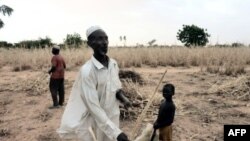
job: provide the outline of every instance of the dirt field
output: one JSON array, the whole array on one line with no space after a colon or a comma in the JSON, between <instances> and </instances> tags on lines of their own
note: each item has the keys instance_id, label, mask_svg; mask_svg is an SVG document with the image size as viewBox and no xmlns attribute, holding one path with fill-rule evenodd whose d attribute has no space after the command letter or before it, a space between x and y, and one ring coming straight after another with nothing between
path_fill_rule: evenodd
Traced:
<instances>
[{"instance_id":1,"label":"dirt field","mask_svg":"<svg viewBox=\"0 0 250 141\"><path fill-rule=\"evenodd\" d=\"M196 67L188 68L157 67L157 68L142 67L142 68L129 69L137 72L142 76L146 83L145 85L138 87L138 91L142 94L148 96L152 95L157 84L165 69L169 69L164 79L163 83L170 82L176 86L176 93L174 100L177 108L174 125L173 140L176 141L219 141L223 140L223 124L250 124L250 106L249 101L239 100L227 94L213 94L208 93L209 89L214 85L220 85L229 81L236 79L235 77L213 74L202 72L200 68ZM0 141L58 141L62 140L58 136L55 131L59 126L64 107L59 109L47 109L52 103L47 83L49 79L43 78L44 93L40 94L30 94L33 92L25 89L30 83L40 77L41 77L41 72L28 71L14 72L10 71L12 69L7 67L1 67L0 72ZM71 88L78 70L76 69L71 71L67 71L65 84L66 94L66 103L71 89ZM134 126L134 121L121 121L121 127L128 135ZM144 121L144 124L148 122L152 123L157 116L153 114L148 116ZM160 89L156 99L161 99ZM250 71L247 69L246 76L250 75Z\"/></svg>"}]
</instances>

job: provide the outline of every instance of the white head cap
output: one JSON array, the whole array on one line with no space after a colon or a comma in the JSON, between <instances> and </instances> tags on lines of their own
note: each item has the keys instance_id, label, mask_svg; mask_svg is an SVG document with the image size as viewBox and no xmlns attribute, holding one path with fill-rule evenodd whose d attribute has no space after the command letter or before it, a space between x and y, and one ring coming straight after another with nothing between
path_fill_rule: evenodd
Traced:
<instances>
[{"instance_id":1,"label":"white head cap","mask_svg":"<svg viewBox=\"0 0 250 141\"><path fill-rule=\"evenodd\" d=\"M53 48L60 50L60 46L56 45L54 45Z\"/></svg>"},{"instance_id":2,"label":"white head cap","mask_svg":"<svg viewBox=\"0 0 250 141\"><path fill-rule=\"evenodd\" d=\"M87 39L93 32L94 32L98 30L102 30L103 32L103 29L99 26L92 26L88 28L86 32Z\"/></svg>"}]
</instances>

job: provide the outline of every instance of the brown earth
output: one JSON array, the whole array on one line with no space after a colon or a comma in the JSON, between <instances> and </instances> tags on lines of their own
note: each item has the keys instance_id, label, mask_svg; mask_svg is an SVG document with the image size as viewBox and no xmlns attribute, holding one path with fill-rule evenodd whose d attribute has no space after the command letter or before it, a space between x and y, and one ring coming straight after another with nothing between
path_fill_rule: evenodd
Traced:
<instances>
[{"instance_id":1,"label":"brown earth","mask_svg":"<svg viewBox=\"0 0 250 141\"><path fill-rule=\"evenodd\" d=\"M138 87L138 91L142 94L148 97L152 95L155 88L165 69L169 69L162 84L169 82L173 83L176 87L176 93L174 99L177 108L174 125L173 140L176 141L223 141L223 124L250 124L250 106L248 101L237 100L236 98L223 94L209 94L208 91L211 86L215 84L222 84L228 81L235 79L234 77L206 73L202 72L200 68L184 68L160 67L154 68L144 67L142 68L129 68L129 69L137 72L142 76L146 83L142 86ZM61 141L55 131L59 126L64 107L52 110L48 108L52 103L47 83L48 81L47 77L42 78L43 72L31 71L12 72L10 68L6 67L0 68L0 141ZM77 73L77 70L73 71L67 71L65 80L66 96L66 103L69 96L71 88ZM35 94L36 91L32 91L26 88L39 78L41 78L40 82L44 90L42 94ZM121 128L129 135L134 126L135 121L121 121ZM143 124L149 123L153 123L156 117L157 109L149 109L155 112L148 112L147 116L144 120ZM154 103L157 103L161 99L160 90L159 90ZM246 75L250 75L248 69Z\"/></svg>"}]
</instances>

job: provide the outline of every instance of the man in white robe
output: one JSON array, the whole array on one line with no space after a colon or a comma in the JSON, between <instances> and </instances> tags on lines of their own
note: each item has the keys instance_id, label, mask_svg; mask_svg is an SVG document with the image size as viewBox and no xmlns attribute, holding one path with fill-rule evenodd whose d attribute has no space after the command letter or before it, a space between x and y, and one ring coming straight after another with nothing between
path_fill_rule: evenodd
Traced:
<instances>
[{"instance_id":1,"label":"man in white robe","mask_svg":"<svg viewBox=\"0 0 250 141\"><path fill-rule=\"evenodd\" d=\"M92 26L87 31L88 45L93 49L94 53L90 60L88 61L82 66L73 86L69 100L64 112L61 123L60 127L57 131L62 138L68 139L77 138L81 141L94 141L92 136L89 131L89 129L93 130L95 134L94 138L98 141L129 141L127 135L120 130L119 125L119 117L120 115L119 102L123 103L126 106L131 106L131 104L127 98L123 95L123 91L121 89L121 83L119 79L119 69L117 63L114 59L108 57L106 54L108 50L108 37L105 32L101 28L97 26Z\"/></svg>"}]
</instances>

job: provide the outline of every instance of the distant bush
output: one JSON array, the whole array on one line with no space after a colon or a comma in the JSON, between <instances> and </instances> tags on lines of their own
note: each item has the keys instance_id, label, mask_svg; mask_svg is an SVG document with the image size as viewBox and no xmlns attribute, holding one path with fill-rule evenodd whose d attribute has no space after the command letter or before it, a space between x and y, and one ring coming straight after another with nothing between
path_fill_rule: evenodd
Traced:
<instances>
[{"instance_id":1,"label":"distant bush","mask_svg":"<svg viewBox=\"0 0 250 141\"><path fill-rule=\"evenodd\" d=\"M13 47L13 44L11 43L9 43L5 41L0 41L0 47L4 47L8 48Z\"/></svg>"},{"instance_id":2,"label":"distant bush","mask_svg":"<svg viewBox=\"0 0 250 141\"><path fill-rule=\"evenodd\" d=\"M231 47L231 45L229 44L215 44L214 47ZM212 45L212 47L213 47L213 46Z\"/></svg>"},{"instance_id":3,"label":"distant bush","mask_svg":"<svg viewBox=\"0 0 250 141\"><path fill-rule=\"evenodd\" d=\"M234 44L233 42L231 46L234 47L241 47L245 46L245 45L241 43L235 42Z\"/></svg>"},{"instance_id":4,"label":"distant bush","mask_svg":"<svg viewBox=\"0 0 250 141\"><path fill-rule=\"evenodd\" d=\"M43 48L48 47L52 45L52 40L48 37L44 37L46 38L40 38L37 40L28 40L22 41L18 43L15 44L16 47L23 48L31 49L34 48Z\"/></svg>"},{"instance_id":5,"label":"distant bush","mask_svg":"<svg viewBox=\"0 0 250 141\"><path fill-rule=\"evenodd\" d=\"M17 43L11 44L13 43L9 43L5 41L0 41L0 47L5 48L24 48L28 49L37 48L42 48L49 47L53 44L51 39L48 37L44 37L46 38L40 38L37 40L27 40L21 41Z\"/></svg>"},{"instance_id":6,"label":"distant bush","mask_svg":"<svg viewBox=\"0 0 250 141\"><path fill-rule=\"evenodd\" d=\"M64 40L65 45L67 45L67 47L72 48L77 48L81 47L82 44L86 44L86 41L82 40L81 36L79 35L81 34L75 33L73 34L67 34L65 39Z\"/></svg>"}]
</instances>

